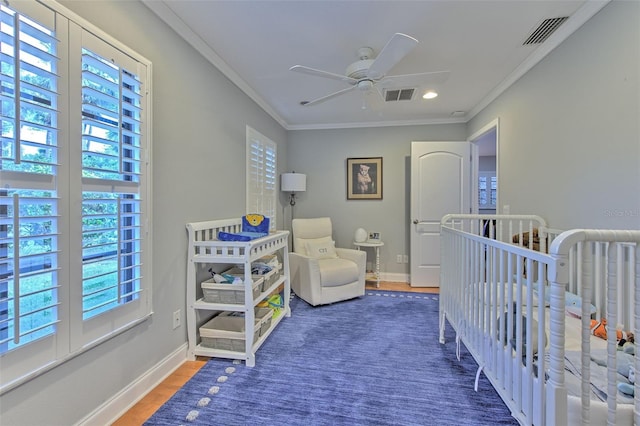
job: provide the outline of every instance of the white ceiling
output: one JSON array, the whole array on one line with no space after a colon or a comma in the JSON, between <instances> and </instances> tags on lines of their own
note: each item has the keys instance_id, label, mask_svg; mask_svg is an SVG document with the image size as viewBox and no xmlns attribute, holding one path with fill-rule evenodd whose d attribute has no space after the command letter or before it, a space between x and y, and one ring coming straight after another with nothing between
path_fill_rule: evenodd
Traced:
<instances>
[{"instance_id":1,"label":"white ceiling","mask_svg":"<svg viewBox=\"0 0 640 426\"><path fill-rule=\"evenodd\" d=\"M188 41L287 129L339 128L369 126L466 122L606 4L607 1L500 0L496 1L423 0L401 1L316 0L284 1L258 0L143 0L145 4ZM377 55L392 36L398 32L412 36L420 42L387 75L410 74L437 71L450 71L448 79L436 88L440 95L432 101L423 100L418 92L411 101L384 103L377 91L363 92L357 90L312 106L301 106L300 101L309 101L348 87L345 82L292 72L288 68L298 64L343 75L347 66L358 59L357 50L361 47L371 47ZM546 18L571 17L542 44L524 46L523 42ZM428 89L423 84L418 91Z\"/></svg>"}]
</instances>

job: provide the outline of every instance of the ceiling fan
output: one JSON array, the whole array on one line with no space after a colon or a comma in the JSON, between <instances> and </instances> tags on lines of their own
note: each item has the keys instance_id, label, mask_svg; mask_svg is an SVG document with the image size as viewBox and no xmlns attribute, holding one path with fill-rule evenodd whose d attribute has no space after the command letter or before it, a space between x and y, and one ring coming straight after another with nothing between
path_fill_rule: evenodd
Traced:
<instances>
[{"instance_id":1,"label":"ceiling fan","mask_svg":"<svg viewBox=\"0 0 640 426\"><path fill-rule=\"evenodd\" d=\"M373 59L373 49L369 47L363 47L357 50L359 60L349 65L343 75L299 65L291 66L291 71L342 81L350 85L349 87L313 100L300 103L305 106L312 106L357 89L366 93L375 87L383 97L382 89L392 87L420 85L426 83L441 84L448 78L449 72L445 71L386 76L386 74L410 52L418 43L417 39L402 33L395 33L387 43L377 57Z\"/></svg>"}]
</instances>

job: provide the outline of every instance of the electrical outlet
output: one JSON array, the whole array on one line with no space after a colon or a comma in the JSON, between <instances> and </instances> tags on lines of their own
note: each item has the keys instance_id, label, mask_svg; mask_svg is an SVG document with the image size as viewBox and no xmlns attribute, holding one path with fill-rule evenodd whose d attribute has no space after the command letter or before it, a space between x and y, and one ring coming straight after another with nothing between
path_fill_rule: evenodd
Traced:
<instances>
[{"instance_id":1,"label":"electrical outlet","mask_svg":"<svg viewBox=\"0 0 640 426\"><path fill-rule=\"evenodd\" d=\"M173 329L177 329L181 324L181 312L182 311L178 310L173 313Z\"/></svg>"},{"instance_id":2,"label":"electrical outlet","mask_svg":"<svg viewBox=\"0 0 640 426\"><path fill-rule=\"evenodd\" d=\"M403 263L407 264L408 262L409 264L409 256L407 255L403 255Z\"/></svg>"},{"instance_id":3,"label":"electrical outlet","mask_svg":"<svg viewBox=\"0 0 640 426\"><path fill-rule=\"evenodd\" d=\"M507 215L510 214L510 205L506 204L504 205L503 206L503 214Z\"/></svg>"},{"instance_id":4,"label":"electrical outlet","mask_svg":"<svg viewBox=\"0 0 640 426\"><path fill-rule=\"evenodd\" d=\"M396 260L397 263L402 263L402 255L398 254Z\"/></svg>"}]
</instances>

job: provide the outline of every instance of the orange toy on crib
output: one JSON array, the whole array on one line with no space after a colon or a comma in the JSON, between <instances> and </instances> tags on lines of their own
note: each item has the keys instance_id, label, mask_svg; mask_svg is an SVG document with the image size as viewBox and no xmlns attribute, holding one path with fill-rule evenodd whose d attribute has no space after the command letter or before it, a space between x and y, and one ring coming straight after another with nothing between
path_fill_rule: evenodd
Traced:
<instances>
[{"instance_id":1,"label":"orange toy on crib","mask_svg":"<svg viewBox=\"0 0 640 426\"><path fill-rule=\"evenodd\" d=\"M601 321L595 320L591 320L590 325L591 334L595 336L607 340L607 331L606 320L604 317ZM625 332L621 330L617 329L616 332L616 340L619 341L623 339L629 342L634 342L634 337L633 333L629 332Z\"/></svg>"}]
</instances>

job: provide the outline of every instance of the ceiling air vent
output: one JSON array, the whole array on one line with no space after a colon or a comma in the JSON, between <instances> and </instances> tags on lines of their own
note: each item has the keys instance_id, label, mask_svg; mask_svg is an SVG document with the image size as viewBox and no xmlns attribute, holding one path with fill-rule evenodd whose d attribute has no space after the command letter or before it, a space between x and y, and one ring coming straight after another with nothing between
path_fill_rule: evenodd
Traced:
<instances>
[{"instance_id":1,"label":"ceiling air vent","mask_svg":"<svg viewBox=\"0 0 640 426\"><path fill-rule=\"evenodd\" d=\"M559 17L553 18L545 19L528 37L523 44L524 45L541 44L561 25L569 18L567 17Z\"/></svg>"},{"instance_id":2,"label":"ceiling air vent","mask_svg":"<svg viewBox=\"0 0 640 426\"><path fill-rule=\"evenodd\" d=\"M403 89L385 90L385 95L384 97L386 102L390 102L406 100L411 100L415 91L414 87L407 89Z\"/></svg>"}]
</instances>

